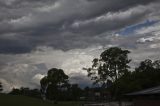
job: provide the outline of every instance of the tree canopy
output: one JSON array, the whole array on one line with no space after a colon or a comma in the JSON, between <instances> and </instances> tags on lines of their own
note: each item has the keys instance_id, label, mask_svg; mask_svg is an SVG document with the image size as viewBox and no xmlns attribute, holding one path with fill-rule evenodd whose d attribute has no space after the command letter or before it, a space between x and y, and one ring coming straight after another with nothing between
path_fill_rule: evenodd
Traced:
<instances>
[{"instance_id":1,"label":"tree canopy","mask_svg":"<svg viewBox=\"0 0 160 106\"><path fill-rule=\"evenodd\" d=\"M45 77L41 79L40 84L41 82L41 90L46 99L52 100L56 100L55 101L59 99L60 93L60 91L65 89L67 87L68 83L68 78L69 78L64 72L62 69L53 68L51 69L50 69Z\"/></svg>"},{"instance_id":2,"label":"tree canopy","mask_svg":"<svg viewBox=\"0 0 160 106\"><path fill-rule=\"evenodd\" d=\"M123 50L120 48L116 47L112 47L108 49L101 53L100 58L96 58L93 60L93 64L91 68L87 68L88 76L92 78L91 79L95 81L95 84L100 83L102 86L107 84L107 82L114 82L121 76L125 74L128 70L129 66L128 64L129 64L131 60L129 59L128 58L128 53L131 53L127 50Z\"/></svg>"},{"instance_id":3,"label":"tree canopy","mask_svg":"<svg viewBox=\"0 0 160 106\"><path fill-rule=\"evenodd\" d=\"M139 66L137 66L133 72L129 72L121 77L121 78L118 79L116 84L117 84L118 88L119 86L118 93L119 95L128 93L141 90L148 88L154 87L155 86L159 86L160 84L160 60L155 60L155 61L148 59L145 60L141 62L140 62ZM113 85L111 88L112 93L113 91L114 93L115 88Z\"/></svg>"}]
</instances>

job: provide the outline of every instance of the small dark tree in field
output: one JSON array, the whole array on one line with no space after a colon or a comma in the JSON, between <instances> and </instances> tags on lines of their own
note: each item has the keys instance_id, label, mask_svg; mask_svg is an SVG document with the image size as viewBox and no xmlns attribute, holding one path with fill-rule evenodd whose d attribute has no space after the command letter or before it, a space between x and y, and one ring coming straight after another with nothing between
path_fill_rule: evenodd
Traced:
<instances>
[{"instance_id":1,"label":"small dark tree in field","mask_svg":"<svg viewBox=\"0 0 160 106\"><path fill-rule=\"evenodd\" d=\"M126 73L128 72L129 67L128 63L129 64L131 60L129 59L128 58L128 53L131 53L127 50L123 50L120 48L116 47L112 47L108 49L101 53L100 58L96 58L93 60L93 64L91 68L87 68L88 76L92 78L91 79L95 81L94 84L100 84L102 88L105 88L107 86L111 86L113 82L115 85L117 85L117 84L115 84L117 80ZM115 86L115 90L114 94L115 96L118 94L116 93L118 88Z\"/></svg>"},{"instance_id":2,"label":"small dark tree in field","mask_svg":"<svg viewBox=\"0 0 160 106\"><path fill-rule=\"evenodd\" d=\"M44 95L46 99L51 100L52 100L56 101L60 99L61 91L66 89L66 88L68 84L68 79L69 77L65 74L63 70L61 69L59 69L53 68L49 70L47 76L46 76L43 78L42 78L40 82L41 86L41 90Z\"/></svg>"},{"instance_id":3,"label":"small dark tree in field","mask_svg":"<svg viewBox=\"0 0 160 106\"><path fill-rule=\"evenodd\" d=\"M0 81L0 91L1 93L3 89L2 84Z\"/></svg>"}]
</instances>

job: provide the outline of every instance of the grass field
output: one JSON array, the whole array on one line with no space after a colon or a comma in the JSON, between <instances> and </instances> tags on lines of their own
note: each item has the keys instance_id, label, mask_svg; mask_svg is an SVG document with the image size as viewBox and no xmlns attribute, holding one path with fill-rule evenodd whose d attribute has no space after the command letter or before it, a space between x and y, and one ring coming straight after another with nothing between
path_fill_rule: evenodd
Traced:
<instances>
[{"instance_id":1,"label":"grass field","mask_svg":"<svg viewBox=\"0 0 160 106\"><path fill-rule=\"evenodd\" d=\"M80 106L80 103L78 102L59 102L59 103L55 105L55 104L47 102L37 99L28 97L20 96L16 96L8 95L0 94L0 106Z\"/></svg>"}]
</instances>

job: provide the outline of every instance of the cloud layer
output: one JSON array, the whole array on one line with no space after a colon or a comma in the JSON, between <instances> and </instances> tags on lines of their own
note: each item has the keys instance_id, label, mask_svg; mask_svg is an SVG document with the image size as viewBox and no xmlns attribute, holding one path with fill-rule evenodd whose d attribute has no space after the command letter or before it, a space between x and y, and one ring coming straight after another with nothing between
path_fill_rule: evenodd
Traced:
<instances>
[{"instance_id":1,"label":"cloud layer","mask_svg":"<svg viewBox=\"0 0 160 106\"><path fill-rule=\"evenodd\" d=\"M14 86L17 87L24 86L35 87L39 86L39 81L46 73L48 69L53 67L62 68L72 77L70 82L77 82L84 86L90 83L89 79L83 78L86 73L81 69L84 67L90 65L93 58L99 56L103 49L112 46L118 46L132 51L130 57L134 60L132 64L134 66L140 61L146 58L157 59L159 56L158 52L160 43L160 24L159 22L160 12L156 10L160 10L160 4L159 0L133 0L135 1L124 0L52 0L0 0L0 58L1 56L0 65L0 79L8 90ZM74 76L79 76L78 78Z\"/></svg>"}]
</instances>

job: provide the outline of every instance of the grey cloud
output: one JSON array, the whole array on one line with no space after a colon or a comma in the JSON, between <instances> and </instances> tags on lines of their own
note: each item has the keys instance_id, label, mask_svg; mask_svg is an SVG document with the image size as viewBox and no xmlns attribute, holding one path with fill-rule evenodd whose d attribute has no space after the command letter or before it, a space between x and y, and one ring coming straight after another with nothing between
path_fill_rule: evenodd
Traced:
<instances>
[{"instance_id":1,"label":"grey cloud","mask_svg":"<svg viewBox=\"0 0 160 106\"><path fill-rule=\"evenodd\" d=\"M0 11L4 11L0 13L0 27L1 27L0 31L1 35L0 39L1 43L1 53L21 53L30 52L38 46L44 45L48 46L52 46L54 48L66 50L77 48L85 48L91 45L96 44L103 44L111 41L107 40L101 39L102 38L109 35L108 32L118 30L127 26L138 22L144 19L150 12L153 13L152 11L147 8L151 5L148 3L153 3L158 0L139 0L134 1L122 0L111 0L113 1L102 0L98 1L94 0L67 0L69 1L63 0L56 0L52 1L48 0L45 1L41 0L13 0L12 2L9 0L4 0L0 2L1 5L6 5L6 7L1 6ZM87 22L88 23L77 28L72 28L70 27L73 23L78 21L83 23ZM14 33L16 37L13 39L4 38L6 35L11 33ZM103 20L103 16L104 17L108 17L107 14L113 15L112 19L107 19ZM102 17L99 21L95 21L96 19ZM144 8L138 8L143 4ZM131 11L128 15L127 14L128 11ZM105 33L107 35L100 36ZM133 13L131 10L133 8L134 9Z\"/></svg>"},{"instance_id":2,"label":"grey cloud","mask_svg":"<svg viewBox=\"0 0 160 106\"><path fill-rule=\"evenodd\" d=\"M74 72L81 74L84 77L86 72L82 72L82 71L81 67L89 63L93 58L93 56L91 55L87 55L83 54L89 50L87 49L83 49L84 51L84 53L81 53L81 49L77 50L67 51L66 52L59 50L55 50L51 48L43 47L39 47L41 48L37 48L37 50L27 54L16 54L0 55L1 59L2 62L7 64L2 64L0 65L4 67L0 67L0 81L2 81L4 83L8 90L10 90L14 87L22 87L20 86L35 88L35 87L39 88L40 87L40 83L39 82L41 77L47 74L48 69L55 67L64 69L65 73L72 77L74 77ZM78 81L72 78L71 81L72 82L77 83L74 81ZM85 80L85 78L82 82L80 77L79 83L84 82Z\"/></svg>"},{"instance_id":3,"label":"grey cloud","mask_svg":"<svg viewBox=\"0 0 160 106\"><path fill-rule=\"evenodd\" d=\"M12 85L19 87L22 86L39 87L38 80L45 74L49 68L55 67L64 69L66 73L71 76L71 82L74 83L78 82L83 86L90 84L90 80L85 77L86 73L81 70L84 66L90 66L93 58L98 56L106 47L117 46L131 50L130 58L133 58L132 66L137 65L139 61L143 60L147 58L156 59L159 57L159 36L159 24L146 28L145 27L136 31L138 33L131 34L127 36L120 35L115 37L114 33L126 28L126 27L143 21L147 19L158 20L160 15L157 10L160 9L159 0L89 0L21 0L0 0L0 73L0 80L5 84L6 88L14 87ZM151 37L155 39L150 42L139 43L138 40L144 38L145 40ZM156 35L151 32L157 30Z\"/></svg>"},{"instance_id":4,"label":"grey cloud","mask_svg":"<svg viewBox=\"0 0 160 106\"><path fill-rule=\"evenodd\" d=\"M80 73L74 73L76 74L72 75L70 79L69 79L71 84L77 84L78 83L80 87L84 88L88 86L91 87L89 86L93 86L93 81L90 80L87 76Z\"/></svg>"},{"instance_id":5,"label":"grey cloud","mask_svg":"<svg viewBox=\"0 0 160 106\"><path fill-rule=\"evenodd\" d=\"M105 32L106 31L114 31L118 29L122 28L129 25L129 24L133 24L142 20L151 12L147 7L139 6L138 7L129 9L130 10L125 11L121 11L114 13L108 13L104 15L97 17L96 18L84 21L78 21L76 22L72 25L73 29L74 29L78 30L79 34L81 32L88 32L88 34L92 34L91 35Z\"/></svg>"},{"instance_id":6,"label":"grey cloud","mask_svg":"<svg viewBox=\"0 0 160 106\"><path fill-rule=\"evenodd\" d=\"M145 37L145 35L135 35L131 37L116 36L112 36L112 37L109 36L105 39L109 39L110 43L111 44L106 44L105 47L101 46L102 45L95 47L95 46L84 49L75 49L67 51L57 50L50 47L40 47L30 53L26 54L20 54L0 55L1 59L0 63L2 62L6 64L1 64L2 68L1 66L0 76L2 80L6 85L6 87L8 87L12 88L13 86L18 87L23 86L27 86L32 88L37 87L39 87L39 78L46 74L48 69L55 67L64 69L65 73L69 75L71 77L70 79L71 83L77 83L81 85L81 87L85 87L86 86L91 85L92 81L90 81L86 76L86 72L81 68L91 66L91 62L93 58L98 57L100 53L111 45L116 44L120 47L131 50L130 58L133 59L131 66L134 67L141 61L147 58L153 59L157 59L159 56L159 48L151 48L149 47L151 43L149 45L148 43L144 44L136 44L138 43L136 41L140 38ZM153 44L156 42L152 42ZM134 48L132 47L135 46Z\"/></svg>"}]
</instances>

